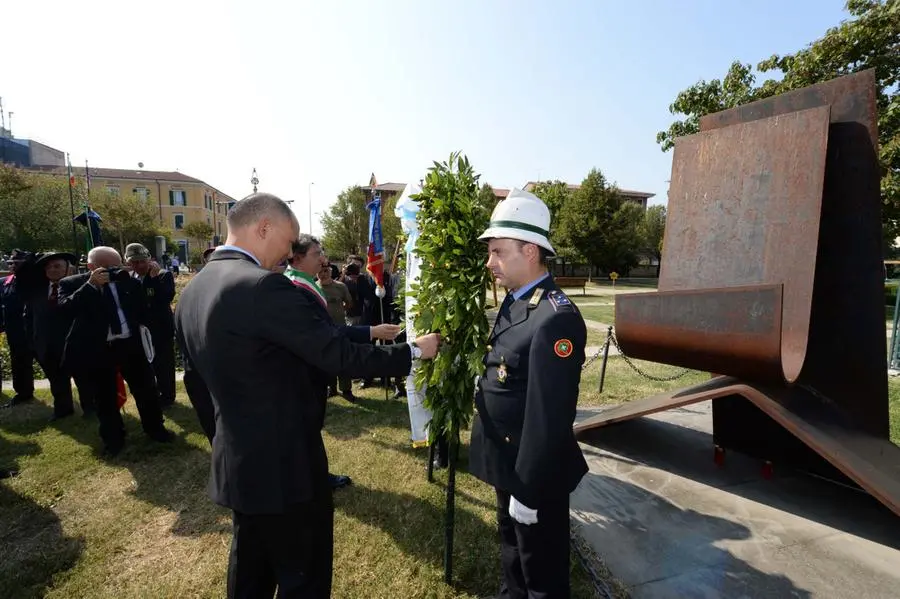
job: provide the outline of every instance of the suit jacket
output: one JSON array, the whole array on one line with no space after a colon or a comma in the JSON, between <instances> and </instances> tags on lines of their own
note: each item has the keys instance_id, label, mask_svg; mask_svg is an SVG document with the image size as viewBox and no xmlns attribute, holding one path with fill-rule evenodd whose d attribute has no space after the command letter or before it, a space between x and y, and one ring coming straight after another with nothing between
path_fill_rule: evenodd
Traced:
<instances>
[{"instance_id":1,"label":"suit jacket","mask_svg":"<svg viewBox=\"0 0 900 599\"><path fill-rule=\"evenodd\" d=\"M59 305L64 308L72 319L72 324L66 339L64 362L74 368L84 365L96 355L102 355L108 345L107 338L109 333L111 318L109 307L110 288L107 284L98 290L88 283L90 272L64 278L60 283ZM149 324L147 309L142 287L139 281L123 273L114 280L119 301L132 337L139 340L140 331L139 326Z\"/></svg>"},{"instance_id":2,"label":"suit jacket","mask_svg":"<svg viewBox=\"0 0 900 599\"><path fill-rule=\"evenodd\" d=\"M395 319L393 300L393 289L390 276L385 276L385 296L379 300L376 294L376 283L370 275L363 273L357 278L357 290L363 309L362 314L364 323L370 325L376 325L384 323L393 323ZM382 318L382 308L383 310L383 321Z\"/></svg>"},{"instance_id":3,"label":"suit jacket","mask_svg":"<svg viewBox=\"0 0 900 599\"><path fill-rule=\"evenodd\" d=\"M27 331L24 299L20 293L18 281L16 275L9 275L0 279L0 331L6 332L8 344L13 348L27 347L29 343L29 335Z\"/></svg>"},{"instance_id":4,"label":"suit jacket","mask_svg":"<svg viewBox=\"0 0 900 599\"><path fill-rule=\"evenodd\" d=\"M24 314L22 322L15 325L16 335L25 334L25 342L31 347L38 359L43 364L47 359L60 360L66 336L71 325L71 317L58 305L51 305L49 300L50 284L43 271L33 260L21 264L12 282L13 288L8 300L4 302L12 305L15 312Z\"/></svg>"},{"instance_id":5,"label":"suit jacket","mask_svg":"<svg viewBox=\"0 0 900 599\"><path fill-rule=\"evenodd\" d=\"M174 319L171 304L175 296L175 283L173 274L162 269L157 277L152 277L148 275L139 279L146 301L148 325L155 342L163 338L171 340L174 333Z\"/></svg>"},{"instance_id":6,"label":"suit jacket","mask_svg":"<svg viewBox=\"0 0 900 599\"><path fill-rule=\"evenodd\" d=\"M545 499L570 494L587 471L587 464L574 437L573 428L586 341L586 326L578 310L556 285L551 276L513 303L507 312L501 310L491 334L484 362L486 369L476 392L476 414L473 421L470 448L470 471L474 476L514 496L528 507L537 509Z\"/></svg>"},{"instance_id":7,"label":"suit jacket","mask_svg":"<svg viewBox=\"0 0 900 599\"><path fill-rule=\"evenodd\" d=\"M210 493L214 501L238 512L252 514L276 514L313 497L313 489L327 486L328 465L321 430L326 403L326 390L317 384L318 373L364 377L385 372L396 375L407 374L412 366L408 346L377 348L369 344L354 344L334 326L324 309L319 310L310 296L297 290L285 276L263 269L247 256L237 251L218 250L183 291L175 312L176 335L183 348L186 373L195 373L208 390L215 410L215 436L213 440Z\"/></svg>"}]
</instances>

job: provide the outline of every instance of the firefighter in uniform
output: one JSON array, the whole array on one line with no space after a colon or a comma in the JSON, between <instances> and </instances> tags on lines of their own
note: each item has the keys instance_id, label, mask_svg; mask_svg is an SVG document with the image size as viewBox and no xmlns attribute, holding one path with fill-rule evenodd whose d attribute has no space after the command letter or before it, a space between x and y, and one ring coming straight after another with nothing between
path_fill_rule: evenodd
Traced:
<instances>
[{"instance_id":1,"label":"firefighter in uniform","mask_svg":"<svg viewBox=\"0 0 900 599\"><path fill-rule=\"evenodd\" d=\"M496 488L501 553L502 580L499 597L518 599L561 599L569 597L569 496L587 471L587 464L572 432L586 341L586 326L578 310L554 282L545 265L546 259L556 253L549 241L550 212L544 203L532 194L515 189L494 210L488 230L478 239L488 242L489 258L487 264L500 284L510 290L499 311L484 360L485 370L476 387L476 412L471 429L470 470L473 475Z\"/></svg>"}]
</instances>

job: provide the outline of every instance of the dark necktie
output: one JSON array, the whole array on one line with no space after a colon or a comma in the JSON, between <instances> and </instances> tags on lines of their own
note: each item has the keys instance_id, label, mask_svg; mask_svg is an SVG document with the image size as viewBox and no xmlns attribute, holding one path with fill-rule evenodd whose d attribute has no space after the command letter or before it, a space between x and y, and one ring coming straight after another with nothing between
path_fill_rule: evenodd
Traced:
<instances>
[{"instance_id":1,"label":"dark necktie","mask_svg":"<svg viewBox=\"0 0 900 599\"><path fill-rule=\"evenodd\" d=\"M58 306L58 282L51 282L51 289L48 301L51 306Z\"/></svg>"},{"instance_id":2,"label":"dark necktie","mask_svg":"<svg viewBox=\"0 0 900 599\"><path fill-rule=\"evenodd\" d=\"M508 292L501 306L499 311L499 315L504 318L508 321L512 318L510 313L511 307L515 300L514 296L512 292Z\"/></svg>"},{"instance_id":3,"label":"dark necktie","mask_svg":"<svg viewBox=\"0 0 900 599\"><path fill-rule=\"evenodd\" d=\"M121 324L118 311L118 306L111 287L107 284L104 291L109 319L110 329L113 335L118 335L122 333Z\"/></svg>"}]
</instances>

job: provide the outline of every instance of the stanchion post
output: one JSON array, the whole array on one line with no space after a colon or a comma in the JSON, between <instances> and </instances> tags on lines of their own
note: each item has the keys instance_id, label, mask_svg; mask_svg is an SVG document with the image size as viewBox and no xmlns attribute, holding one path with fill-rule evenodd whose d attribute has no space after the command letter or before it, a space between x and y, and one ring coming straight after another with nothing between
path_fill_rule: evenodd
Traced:
<instances>
[{"instance_id":1,"label":"stanchion post","mask_svg":"<svg viewBox=\"0 0 900 599\"><path fill-rule=\"evenodd\" d=\"M604 343L600 378L599 385L599 392L602 393L604 385L605 375L608 360L609 348L611 342L613 331L613 327L609 325L607 337Z\"/></svg>"}]
</instances>

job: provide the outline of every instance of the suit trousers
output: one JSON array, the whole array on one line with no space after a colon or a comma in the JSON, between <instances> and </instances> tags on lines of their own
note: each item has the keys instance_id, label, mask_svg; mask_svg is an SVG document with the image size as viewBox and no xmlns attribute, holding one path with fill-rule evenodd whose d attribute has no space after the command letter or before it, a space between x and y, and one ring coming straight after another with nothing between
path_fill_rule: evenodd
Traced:
<instances>
[{"instance_id":1,"label":"suit trousers","mask_svg":"<svg viewBox=\"0 0 900 599\"><path fill-rule=\"evenodd\" d=\"M62 365L62 350L49 349L39 360L42 369L49 382L54 404L54 415L58 417L66 416L74 412L74 407L71 376L67 368Z\"/></svg>"},{"instance_id":2,"label":"suit trousers","mask_svg":"<svg viewBox=\"0 0 900 599\"><path fill-rule=\"evenodd\" d=\"M276 596L280 599L328 599L331 593L333 549L333 528L334 512L332 492L325 476L316 486L312 500L292 506L282 514L251 515L233 512L233 537L227 575L227 598L232 599L251 599Z\"/></svg>"},{"instance_id":3,"label":"suit trousers","mask_svg":"<svg viewBox=\"0 0 900 599\"><path fill-rule=\"evenodd\" d=\"M174 332L170 331L150 329L153 340L155 358L152 364L159 395L159 402L163 408L174 404L176 392L175 367Z\"/></svg>"},{"instance_id":4,"label":"suit trousers","mask_svg":"<svg viewBox=\"0 0 900 599\"><path fill-rule=\"evenodd\" d=\"M501 549L502 584L498 598L521 599L568 599L570 595L569 566L569 494L547 500L538 510L538 523L530 525L520 524L509 515L510 494L497 489L498 525Z\"/></svg>"},{"instance_id":5,"label":"suit trousers","mask_svg":"<svg viewBox=\"0 0 900 599\"><path fill-rule=\"evenodd\" d=\"M141 341L136 337L110 342L99 355L92 356L92 362L78 369L78 373L75 378L78 389L92 394L96 401L97 415L100 422L100 435L107 447L111 449L120 449L124 442L125 433L123 420L117 404L117 393L116 374L118 369L127 383L138 410L144 431L151 437L163 431L163 418L152 369L146 358Z\"/></svg>"},{"instance_id":6,"label":"suit trousers","mask_svg":"<svg viewBox=\"0 0 900 599\"><path fill-rule=\"evenodd\" d=\"M16 395L24 399L33 398L34 390L34 385L33 362L35 358L34 354L27 342L11 342L7 336L10 353L10 366L13 388Z\"/></svg>"}]
</instances>

